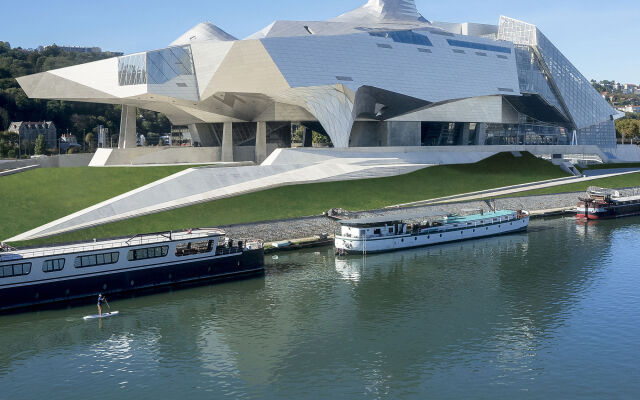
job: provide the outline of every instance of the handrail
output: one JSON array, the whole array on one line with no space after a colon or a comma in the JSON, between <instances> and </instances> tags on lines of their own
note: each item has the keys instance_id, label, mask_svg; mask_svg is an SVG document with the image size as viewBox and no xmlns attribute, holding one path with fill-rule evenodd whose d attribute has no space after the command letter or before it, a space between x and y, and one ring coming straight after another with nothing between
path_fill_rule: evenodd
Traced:
<instances>
[{"instance_id":1,"label":"handrail","mask_svg":"<svg viewBox=\"0 0 640 400\"><path fill-rule=\"evenodd\" d=\"M475 220L473 225L464 225L457 227L446 228L446 226L434 227L428 228L420 231L418 235L431 234L437 234L470 229L481 227L496 225L511 221L516 221L528 217L528 214L522 213L520 216L511 214L506 216L493 217L482 220L483 223L479 223ZM408 233L406 234L382 236L384 235L371 235L359 236L341 235L343 234L336 235L337 238L360 241L373 238L395 237L400 236L414 236L414 234Z\"/></svg>"},{"instance_id":2,"label":"handrail","mask_svg":"<svg viewBox=\"0 0 640 400\"><path fill-rule=\"evenodd\" d=\"M57 248L53 247L29 251L17 251L13 253L24 258L34 258L48 256L62 255L104 250L120 249L129 247L145 245L180 241L190 239L197 239L222 235L224 231L211 229L206 231L180 232L172 235L172 239L165 236L160 236L146 237L137 235L126 240L113 241L108 243L82 244L73 245Z\"/></svg>"}]
</instances>

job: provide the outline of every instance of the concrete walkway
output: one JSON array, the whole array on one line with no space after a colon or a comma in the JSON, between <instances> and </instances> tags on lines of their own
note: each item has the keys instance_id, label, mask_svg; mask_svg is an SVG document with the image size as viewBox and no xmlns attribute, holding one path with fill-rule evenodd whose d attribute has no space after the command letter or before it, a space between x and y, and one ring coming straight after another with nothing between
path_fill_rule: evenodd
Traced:
<instances>
[{"instance_id":1,"label":"concrete walkway","mask_svg":"<svg viewBox=\"0 0 640 400\"><path fill-rule=\"evenodd\" d=\"M499 197L516 194L529 191L571 184L582 183L587 183L594 180L606 178L640 173L638 170L619 173L613 173L595 176L577 177L562 178L553 180L536 182L499 188L488 190L467 193L409 203L399 204L387 208L397 208L419 206L433 204L441 204ZM588 188L585 185L585 190Z\"/></svg>"},{"instance_id":2,"label":"concrete walkway","mask_svg":"<svg viewBox=\"0 0 640 400\"><path fill-rule=\"evenodd\" d=\"M1 170L0 173L0 177L12 175L21 173L26 172L33 169L39 168L39 165L29 165L31 166L27 166L13 169L5 170Z\"/></svg>"}]
</instances>

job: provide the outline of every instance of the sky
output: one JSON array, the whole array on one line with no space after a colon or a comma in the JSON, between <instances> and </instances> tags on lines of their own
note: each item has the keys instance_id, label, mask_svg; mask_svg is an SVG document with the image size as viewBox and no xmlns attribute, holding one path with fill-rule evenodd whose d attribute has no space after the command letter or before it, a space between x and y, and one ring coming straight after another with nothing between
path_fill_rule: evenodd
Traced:
<instances>
[{"instance_id":1,"label":"sky","mask_svg":"<svg viewBox=\"0 0 640 400\"><path fill-rule=\"evenodd\" d=\"M366 0L105 0L37 0L15 1L0 0L3 16L0 20L0 40L7 41L14 47L32 48L50 44L100 47L104 50L132 53L164 47L192 27L201 22L209 21L238 38L244 38L277 20L323 20L331 18L364 4ZM526 0L457 0L453 1L415 0L419 10L428 20L448 22L469 22L497 24L500 14L536 24L542 31L588 79L615 80L624 83L640 83L640 0Z\"/></svg>"}]
</instances>

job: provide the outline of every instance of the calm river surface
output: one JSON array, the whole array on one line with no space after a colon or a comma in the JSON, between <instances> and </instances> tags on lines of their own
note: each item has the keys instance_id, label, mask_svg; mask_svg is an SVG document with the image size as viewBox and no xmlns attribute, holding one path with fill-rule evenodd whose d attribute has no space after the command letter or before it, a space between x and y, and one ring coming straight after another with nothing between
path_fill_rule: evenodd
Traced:
<instances>
[{"instance_id":1,"label":"calm river surface","mask_svg":"<svg viewBox=\"0 0 640 400\"><path fill-rule=\"evenodd\" d=\"M115 301L110 304L122 314L109 320L84 322L81 316L96 312L94 305L0 317L0 399L212 399L225 397L247 399L413 399L436 398L537 399L640 398L640 218L617 220L583 226L568 218L533 222L528 233L415 250L335 261L331 248L268 256L265 277Z\"/></svg>"}]
</instances>

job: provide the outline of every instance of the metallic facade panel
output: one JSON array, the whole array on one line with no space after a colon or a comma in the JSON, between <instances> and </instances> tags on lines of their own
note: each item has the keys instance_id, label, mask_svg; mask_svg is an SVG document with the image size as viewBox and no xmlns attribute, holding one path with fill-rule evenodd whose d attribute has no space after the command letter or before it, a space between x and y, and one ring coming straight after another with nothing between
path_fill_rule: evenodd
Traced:
<instances>
[{"instance_id":1,"label":"metallic facade panel","mask_svg":"<svg viewBox=\"0 0 640 400\"><path fill-rule=\"evenodd\" d=\"M366 33L337 36L318 36L262 39L263 44L291 87L330 86L340 82L355 92L361 86L371 86L432 102L500 94L499 88L508 88L519 94L519 84L513 53L503 60L493 54L489 57L478 57L475 53L463 54L454 53L444 37L423 32L416 32L427 38L432 45L429 53L420 50L425 46L399 42L391 37L372 36ZM351 81L338 80L337 77L350 77ZM488 44L479 40L478 44Z\"/></svg>"}]
</instances>

